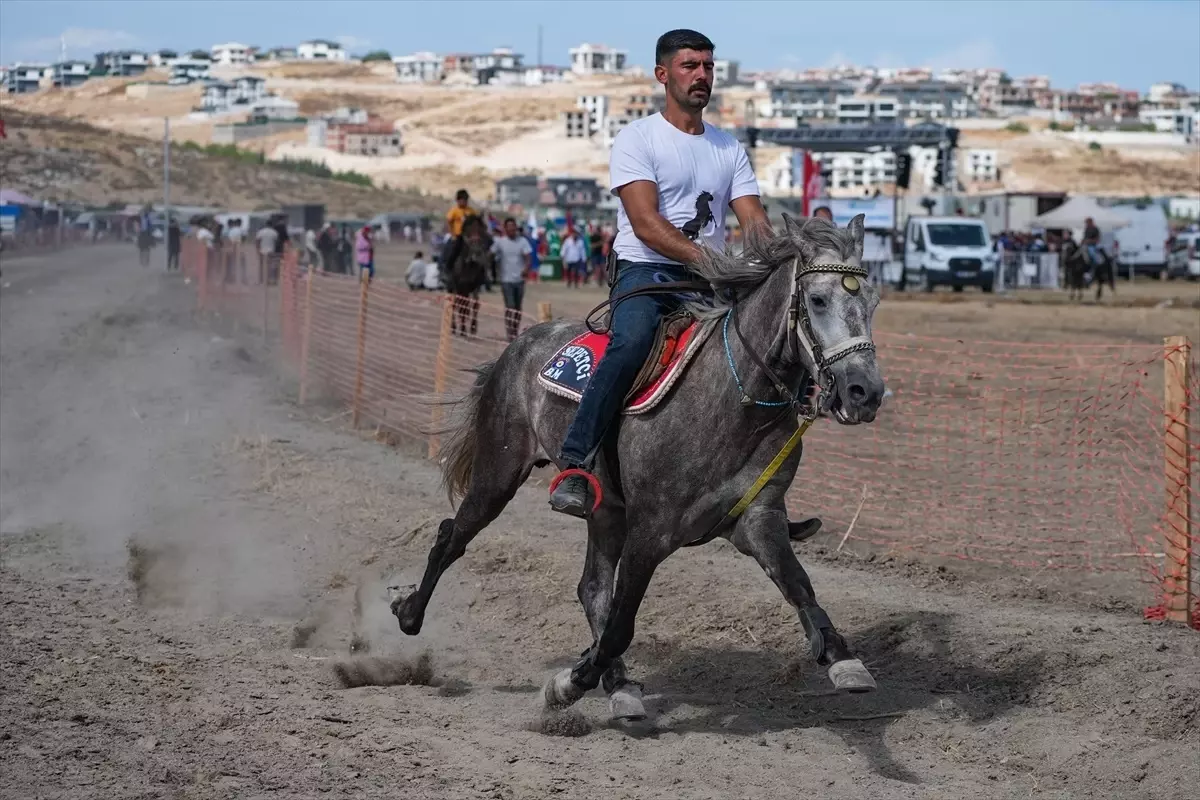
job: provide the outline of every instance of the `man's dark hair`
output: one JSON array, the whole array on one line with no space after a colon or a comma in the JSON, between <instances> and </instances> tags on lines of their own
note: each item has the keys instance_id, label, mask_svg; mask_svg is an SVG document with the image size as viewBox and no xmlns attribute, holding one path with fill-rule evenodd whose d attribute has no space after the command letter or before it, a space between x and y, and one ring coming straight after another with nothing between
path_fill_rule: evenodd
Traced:
<instances>
[{"instance_id":1,"label":"man's dark hair","mask_svg":"<svg viewBox=\"0 0 1200 800\"><path fill-rule=\"evenodd\" d=\"M461 199L469 199L469 195L466 189L461 189L457 191L455 196L456 200Z\"/></svg>"},{"instance_id":2,"label":"man's dark hair","mask_svg":"<svg viewBox=\"0 0 1200 800\"><path fill-rule=\"evenodd\" d=\"M504 220L503 224L506 225L510 222L511 222L515 225L516 224L516 220L512 217L508 217Z\"/></svg>"},{"instance_id":3,"label":"man's dark hair","mask_svg":"<svg viewBox=\"0 0 1200 800\"><path fill-rule=\"evenodd\" d=\"M689 29L675 29L665 33L657 39L655 58L656 64L665 66L672 56L679 51L685 49L700 51L715 51L715 46L709 38L699 32Z\"/></svg>"},{"instance_id":4,"label":"man's dark hair","mask_svg":"<svg viewBox=\"0 0 1200 800\"><path fill-rule=\"evenodd\" d=\"M819 212L823 211L830 214L832 217L832 210L827 206L821 206L814 209L812 216L817 216Z\"/></svg>"},{"instance_id":5,"label":"man's dark hair","mask_svg":"<svg viewBox=\"0 0 1200 800\"><path fill-rule=\"evenodd\" d=\"M415 256L415 258L419 258L418 259L423 257L423 252L421 251L416 251Z\"/></svg>"}]
</instances>

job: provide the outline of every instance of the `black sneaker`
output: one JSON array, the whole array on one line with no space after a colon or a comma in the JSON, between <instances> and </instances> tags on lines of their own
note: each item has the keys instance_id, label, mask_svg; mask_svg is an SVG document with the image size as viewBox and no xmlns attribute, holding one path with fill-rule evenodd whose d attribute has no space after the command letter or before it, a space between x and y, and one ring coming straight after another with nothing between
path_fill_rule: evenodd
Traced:
<instances>
[{"instance_id":1,"label":"black sneaker","mask_svg":"<svg viewBox=\"0 0 1200 800\"><path fill-rule=\"evenodd\" d=\"M594 500L588 480L580 474L572 474L563 478L551 493L550 504L553 510L580 518L586 518L590 516Z\"/></svg>"}]
</instances>

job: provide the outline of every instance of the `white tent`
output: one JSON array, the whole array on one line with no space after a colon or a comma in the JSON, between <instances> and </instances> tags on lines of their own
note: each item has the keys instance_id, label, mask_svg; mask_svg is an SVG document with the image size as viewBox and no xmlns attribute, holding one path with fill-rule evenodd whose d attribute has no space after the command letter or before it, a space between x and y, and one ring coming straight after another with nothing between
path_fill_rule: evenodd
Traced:
<instances>
[{"instance_id":1,"label":"white tent","mask_svg":"<svg viewBox=\"0 0 1200 800\"><path fill-rule=\"evenodd\" d=\"M1129 220L1114 209L1102 206L1091 196L1075 196L1057 208L1036 217L1031 221L1030 226L1045 229L1082 229L1087 218L1092 218L1096 226L1102 230L1113 230L1125 227L1130 224Z\"/></svg>"}]
</instances>

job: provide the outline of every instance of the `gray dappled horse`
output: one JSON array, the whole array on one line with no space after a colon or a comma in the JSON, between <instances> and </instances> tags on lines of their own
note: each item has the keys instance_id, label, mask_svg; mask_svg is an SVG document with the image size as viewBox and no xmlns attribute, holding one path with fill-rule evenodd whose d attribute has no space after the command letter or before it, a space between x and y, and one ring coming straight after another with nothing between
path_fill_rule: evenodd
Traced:
<instances>
[{"instance_id":1,"label":"gray dappled horse","mask_svg":"<svg viewBox=\"0 0 1200 800\"><path fill-rule=\"evenodd\" d=\"M694 271L717 291L714 297L689 302L688 309L713 330L666 401L645 415L625 416L606 439L594 466L604 497L587 522L588 544L579 594L594 640L576 665L553 676L542 692L547 707L561 709L602 683L615 718L644 718L641 686L628 678L622 658L633 637L636 614L656 568L676 549L722 536L759 564L797 610L818 663L826 665L835 688L868 692L876 683L816 601L811 582L791 548L784 496L796 473L803 448L795 447L740 516L728 514L800 429L798 412L805 409L805 422L821 410L844 425L873 422L884 391L871 338L871 323L879 298L860 263L863 250L863 215L842 229L818 218L801 223L785 216L785 233L761 239L752 236L742 257L707 252ZM442 521L419 588L391 603L404 633L417 635L439 577L463 554L471 540L505 508L535 466L547 466L559 450L577 404L547 391L538 383L539 370L562 346L585 330L583 322L555 321L533 327L509 345L497 360L479 368L475 388L462 400L461 417L449 430L442 469L452 498L463 497L455 517ZM815 379L822 386L811 410L802 402Z\"/></svg>"}]
</instances>

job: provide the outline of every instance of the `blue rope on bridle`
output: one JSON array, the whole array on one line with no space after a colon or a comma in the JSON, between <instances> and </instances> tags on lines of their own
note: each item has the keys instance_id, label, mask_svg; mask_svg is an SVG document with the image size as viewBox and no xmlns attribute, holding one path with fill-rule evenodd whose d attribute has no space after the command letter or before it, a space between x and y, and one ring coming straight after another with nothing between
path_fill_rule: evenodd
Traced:
<instances>
[{"instance_id":1,"label":"blue rope on bridle","mask_svg":"<svg viewBox=\"0 0 1200 800\"><path fill-rule=\"evenodd\" d=\"M736 368L729 342L728 331L729 322L732 308L724 315L722 327L722 335L724 348L728 364L740 395L742 404L760 407L777 408L792 405L792 401L764 401L750 398L745 389Z\"/></svg>"}]
</instances>

